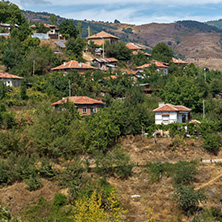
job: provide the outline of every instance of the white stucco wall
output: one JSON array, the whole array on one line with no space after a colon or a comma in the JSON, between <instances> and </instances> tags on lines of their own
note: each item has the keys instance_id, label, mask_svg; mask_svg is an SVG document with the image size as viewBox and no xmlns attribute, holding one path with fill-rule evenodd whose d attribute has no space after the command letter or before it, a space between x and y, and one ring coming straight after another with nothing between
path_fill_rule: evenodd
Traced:
<instances>
[{"instance_id":1,"label":"white stucco wall","mask_svg":"<svg viewBox=\"0 0 222 222\"><path fill-rule=\"evenodd\" d=\"M156 112L155 115L155 124L167 124L177 122L177 112ZM169 114L169 118L164 117L163 113L164 114Z\"/></svg>"},{"instance_id":2,"label":"white stucco wall","mask_svg":"<svg viewBox=\"0 0 222 222\"><path fill-rule=\"evenodd\" d=\"M19 79L0 79L0 81L3 81L6 85L7 86L8 86L13 87L11 86L15 87L19 87L21 84L21 80Z\"/></svg>"}]
</instances>

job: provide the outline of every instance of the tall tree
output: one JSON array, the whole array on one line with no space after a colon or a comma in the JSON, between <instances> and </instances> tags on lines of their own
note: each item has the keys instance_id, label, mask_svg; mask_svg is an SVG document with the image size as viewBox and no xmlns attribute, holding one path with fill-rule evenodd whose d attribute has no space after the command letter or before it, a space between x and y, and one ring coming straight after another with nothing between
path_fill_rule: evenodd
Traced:
<instances>
[{"instance_id":1,"label":"tall tree","mask_svg":"<svg viewBox=\"0 0 222 222\"><path fill-rule=\"evenodd\" d=\"M174 55L172 50L169 46L162 42L159 43L153 48L152 53L152 58L163 62L168 62L172 60L172 58Z\"/></svg>"},{"instance_id":2,"label":"tall tree","mask_svg":"<svg viewBox=\"0 0 222 222\"><path fill-rule=\"evenodd\" d=\"M77 30L75 25L74 25L72 20L66 19L67 20L63 20L59 26L60 33L64 35L64 34L68 36L68 37L72 37L76 38L78 34L78 30Z\"/></svg>"},{"instance_id":3,"label":"tall tree","mask_svg":"<svg viewBox=\"0 0 222 222\"><path fill-rule=\"evenodd\" d=\"M9 2L10 1L1 1L0 4L0 22L3 23L16 24L20 25L26 21L25 17L24 16L21 12L18 6Z\"/></svg>"},{"instance_id":4,"label":"tall tree","mask_svg":"<svg viewBox=\"0 0 222 222\"><path fill-rule=\"evenodd\" d=\"M78 22L78 28L79 36L81 39L82 35L82 23L80 22Z\"/></svg>"},{"instance_id":5,"label":"tall tree","mask_svg":"<svg viewBox=\"0 0 222 222\"><path fill-rule=\"evenodd\" d=\"M51 14L50 17L50 21L52 25L56 25L57 23L57 18L55 14Z\"/></svg>"}]
</instances>

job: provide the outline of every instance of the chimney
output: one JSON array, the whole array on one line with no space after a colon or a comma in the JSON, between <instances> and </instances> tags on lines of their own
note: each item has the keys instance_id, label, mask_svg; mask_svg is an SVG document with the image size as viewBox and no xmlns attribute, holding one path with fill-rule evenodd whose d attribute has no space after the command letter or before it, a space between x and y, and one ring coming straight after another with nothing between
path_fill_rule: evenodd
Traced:
<instances>
[{"instance_id":1,"label":"chimney","mask_svg":"<svg viewBox=\"0 0 222 222\"><path fill-rule=\"evenodd\" d=\"M165 103L163 102L159 102L159 107L161 107L165 105Z\"/></svg>"},{"instance_id":2,"label":"chimney","mask_svg":"<svg viewBox=\"0 0 222 222\"><path fill-rule=\"evenodd\" d=\"M78 66L81 67L82 66L81 63L82 62L78 63Z\"/></svg>"},{"instance_id":3,"label":"chimney","mask_svg":"<svg viewBox=\"0 0 222 222\"><path fill-rule=\"evenodd\" d=\"M66 62L64 62L63 64L65 67L66 63Z\"/></svg>"}]
</instances>

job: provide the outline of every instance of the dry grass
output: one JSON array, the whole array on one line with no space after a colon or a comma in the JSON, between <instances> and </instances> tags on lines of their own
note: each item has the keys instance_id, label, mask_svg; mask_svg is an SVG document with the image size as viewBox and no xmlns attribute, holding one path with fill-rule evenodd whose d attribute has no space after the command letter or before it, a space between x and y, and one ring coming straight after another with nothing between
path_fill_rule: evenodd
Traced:
<instances>
[{"instance_id":1,"label":"dry grass","mask_svg":"<svg viewBox=\"0 0 222 222\"><path fill-rule=\"evenodd\" d=\"M3 206L8 206L9 208L15 216L18 216L22 210L23 211L27 206L31 205L36 204L39 198L39 197L43 196L47 201L52 201L54 197L55 193L59 192L60 190L58 184L53 181L49 181L45 179L41 179L42 184L41 188L35 191L30 192L27 188L27 186L25 183L21 183L15 182L12 186L8 186L1 189L0 190L0 201Z\"/></svg>"},{"instance_id":2,"label":"dry grass","mask_svg":"<svg viewBox=\"0 0 222 222\"><path fill-rule=\"evenodd\" d=\"M145 215L147 206L153 208L153 212L156 222L172 222L181 221L188 222L192 221L192 217L188 218L183 214L172 199L174 190L172 180L172 178L163 175L159 182L153 183L150 179L149 172L145 166L140 166L147 163L147 161L163 161L176 162L180 160L198 160L201 158L213 158L210 154L206 153L202 148L202 142L198 140L188 139L185 141L185 145L175 148L171 148L172 139L168 138L159 138L157 144L155 144L153 139L147 139L140 136L128 136L118 140L130 155L132 160L139 165L134 167L132 176L126 180L119 180L121 179L111 177L107 179L111 185L115 186L119 191L119 195L124 208L129 210L125 218L130 222L141 222L147 220ZM57 192L61 192L67 195L67 189L60 189L56 183L42 179L43 187L36 191L31 192L27 190L27 186L23 183L16 183L13 185L0 189L0 199L2 204L8 206L16 216L29 205L35 204L40 196L43 196L47 201L52 201L55 193ZM220 205L219 200L219 195L222 189L222 165L213 163L211 164L202 164L204 163L198 165L198 171L199 171L194 184L197 188L205 188L208 199L207 203L200 205L206 209L212 206L217 207ZM140 195L140 197L132 197L132 195ZM221 153L215 158L221 158ZM11 196L12 200L9 200L9 196Z\"/></svg>"}]
</instances>

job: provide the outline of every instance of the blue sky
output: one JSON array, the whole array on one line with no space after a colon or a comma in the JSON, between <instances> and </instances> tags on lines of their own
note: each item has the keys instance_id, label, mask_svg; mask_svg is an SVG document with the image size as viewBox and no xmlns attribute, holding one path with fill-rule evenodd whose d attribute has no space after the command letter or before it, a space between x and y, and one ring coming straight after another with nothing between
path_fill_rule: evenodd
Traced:
<instances>
[{"instance_id":1,"label":"blue sky","mask_svg":"<svg viewBox=\"0 0 222 222\"><path fill-rule=\"evenodd\" d=\"M168 23L180 20L186 20L207 21L211 20L222 19L222 0L181 0L131 0L78 0L80 1L72 0L13 0L12 2L18 5L22 9L38 12L46 12L53 13L62 17L85 20L106 21L113 22L115 18L124 23L135 24L140 25L154 22L163 23Z\"/></svg>"}]
</instances>

